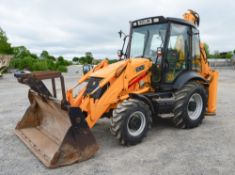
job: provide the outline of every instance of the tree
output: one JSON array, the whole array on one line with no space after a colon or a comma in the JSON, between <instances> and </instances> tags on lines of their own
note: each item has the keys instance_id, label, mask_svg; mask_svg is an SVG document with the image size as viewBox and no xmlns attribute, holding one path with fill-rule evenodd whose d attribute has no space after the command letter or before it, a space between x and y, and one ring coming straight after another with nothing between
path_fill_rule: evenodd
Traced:
<instances>
[{"instance_id":1,"label":"tree","mask_svg":"<svg viewBox=\"0 0 235 175\"><path fill-rule=\"evenodd\" d=\"M40 55L40 58L43 59L49 59L55 61L56 60L54 56L52 56L47 52L49 51L43 50Z\"/></svg>"},{"instance_id":2,"label":"tree","mask_svg":"<svg viewBox=\"0 0 235 175\"><path fill-rule=\"evenodd\" d=\"M57 65L68 66L72 64L71 62L66 60L61 56L59 56L57 60L57 64L56 62Z\"/></svg>"},{"instance_id":3,"label":"tree","mask_svg":"<svg viewBox=\"0 0 235 175\"><path fill-rule=\"evenodd\" d=\"M35 59L38 59L38 56L36 54L32 53L30 53L30 56Z\"/></svg>"},{"instance_id":4,"label":"tree","mask_svg":"<svg viewBox=\"0 0 235 175\"><path fill-rule=\"evenodd\" d=\"M78 62L79 60L79 58L77 57L75 57L71 60L74 62Z\"/></svg>"},{"instance_id":5,"label":"tree","mask_svg":"<svg viewBox=\"0 0 235 175\"><path fill-rule=\"evenodd\" d=\"M61 56L60 56L57 61L54 56L51 55L45 50L41 52L40 57L42 59L37 59L39 58L36 54L32 53L24 46L11 47L11 45L8 41L8 39L4 31L0 28L0 54L13 54L15 58L11 59L10 66L13 68L22 70L23 69L27 69L32 71L41 70L39 71L52 70L63 71L63 72L67 71L67 66L71 64L72 63L66 60Z\"/></svg>"},{"instance_id":6,"label":"tree","mask_svg":"<svg viewBox=\"0 0 235 175\"><path fill-rule=\"evenodd\" d=\"M112 64L118 61L117 59L113 59L105 58L108 60L109 64Z\"/></svg>"},{"instance_id":7,"label":"tree","mask_svg":"<svg viewBox=\"0 0 235 175\"><path fill-rule=\"evenodd\" d=\"M24 46L16 46L18 47L13 47L13 53L15 56L15 58L17 58L21 59L30 55L31 55L30 51Z\"/></svg>"},{"instance_id":8,"label":"tree","mask_svg":"<svg viewBox=\"0 0 235 175\"><path fill-rule=\"evenodd\" d=\"M43 59L48 59L49 58L49 54L48 51L43 50L40 55L40 58Z\"/></svg>"},{"instance_id":9,"label":"tree","mask_svg":"<svg viewBox=\"0 0 235 175\"><path fill-rule=\"evenodd\" d=\"M232 52L227 52L226 54L226 58L230 58L228 59L232 58L233 54Z\"/></svg>"},{"instance_id":10,"label":"tree","mask_svg":"<svg viewBox=\"0 0 235 175\"><path fill-rule=\"evenodd\" d=\"M64 60L63 56L59 56L58 58L58 62L63 62Z\"/></svg>"},{"instance_id":11,"label":"tree","mask_svg":"<svg viewBox=\"0 0 235 175\"><path fill-rule=\"evenodd\" d=\"M85 62L88 64L92 64L93 58L94 60L92 53L90 52L86 52L85 55Z\"/></svg>"},{"instance_id":12,"label":"tree","mask_svg":"<svg viewBox=\"0 0 235 175\"><path fill-rule=\"evenodd\" d=\"M215 50L214 52L214 56L212 57L216 58L219 58L220 57L220 53L219 50Z\"/></svg>"},{"instance_id":13,"label":"tree","mask_svg":"<svg viewBox=\"0 0 235 175\"><path fill-rule=\"evenodd\" d=\"M13 52L13 50L10 43L9 44L8 39L5 33L2 29L1 27L0 30L0 54L12 54Z\"/></svg>"},{"instance_id":14,"label":"tree","mask_svg":"<svg viewBox=\"0 0 235 175\"><path fill-rule=\"evenodd\" d=\"M85 57L92 57L93 59L93 55L92 52L85 52Z\"/></svg>"},{"instance_id":15,"label":"tree","mask_svg":"<svg viewBox=\"0 0 235 175\"><path fill-rule=\"evenodd\" d=\"M209 46L207 43L204 43L204 46L207 57L208 56L210 55Z\"/></svg>"}]
</instances>

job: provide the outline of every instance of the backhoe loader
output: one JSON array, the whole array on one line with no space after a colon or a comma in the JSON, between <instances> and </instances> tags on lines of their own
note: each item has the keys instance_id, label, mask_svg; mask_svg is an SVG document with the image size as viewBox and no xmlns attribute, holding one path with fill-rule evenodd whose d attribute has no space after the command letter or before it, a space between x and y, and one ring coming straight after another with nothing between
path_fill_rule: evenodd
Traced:
<instances>
[{"instance_id":1,"label":"backhoe loader","mask_svg":"<svg viewBox=\"0 0 235 175\"><path fill-rule=\"evenodd\" d=\"M199 38L199 32L197 28L199 25L199 15L192 10L188 10L181 19L159 16L141 19L130 22L130 35L125 35L124 40L128 42L126 48L118 52L121 59L117 62L109 65L107 60L103 60L100 64L87 70L87 66L85 73L78 81L76 86L65 91L64 79L61 73L55 72L36 72L28 74L20 73L15 75L19 82L28 85L30 88L28 96L30 105L22 118L17 125L15 131L17 135L40 160L48 167L52 168L70 164L88 159L96 153L99 147L91 131L99 119L103 117L109 117L111 122L110 127L111 133L115 136L122 145L134 145L140 143L146 135L151 125L153 119L166 115L171 116L173 122L176 127L186 129L197 127L202 123L203 119L206 114L214 115L216 112L216 104L218 72L210 68L204 47ZM61 82L62 100L57 100L56 81L58 77ZM52 93L42 81L46 79L51 79L52 85ZM75 88L81 84L85 84L79 92L75 94Z\"/></svg>"}]
</instances>

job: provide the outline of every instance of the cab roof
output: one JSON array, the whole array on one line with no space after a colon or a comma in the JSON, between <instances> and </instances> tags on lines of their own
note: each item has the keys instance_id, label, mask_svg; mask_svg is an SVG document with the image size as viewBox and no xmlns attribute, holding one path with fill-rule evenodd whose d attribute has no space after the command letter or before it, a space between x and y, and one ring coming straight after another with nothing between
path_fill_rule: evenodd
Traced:
<instances>
[{"instance_id":1,"label":"cab roof","mask_svg":"<svg viewBox=\"0 0 235 175\"><path fill-rule=\"evenodd\" d=\"M154 24L161 23L165 23L169 22L181 24L191 26L195 28L197 27L194 24L183 19L178 18L166 17L160 16L157 16L153 17L144 18L136 20L130 22L133 28L137 27L144 26Z\"/></svg>"}]
</instances>

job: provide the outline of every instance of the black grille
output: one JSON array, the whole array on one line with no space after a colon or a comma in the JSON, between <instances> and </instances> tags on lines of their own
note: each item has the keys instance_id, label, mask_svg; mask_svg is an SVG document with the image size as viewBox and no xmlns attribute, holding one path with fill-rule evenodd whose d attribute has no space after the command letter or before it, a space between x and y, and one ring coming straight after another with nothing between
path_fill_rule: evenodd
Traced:
<instances>
[{"instance_id":1,"label":"black grille","mask_svg":"<svg viewBox=\"0 0 235 175\"><path fill-rule=\"evenodd\" d=\"M85 92L85 94L89 94L90 93L94 90L99 86L99 82L103 79L102 78L92 77L88 80L87 88Z\"/></svg>"}]
</instances>

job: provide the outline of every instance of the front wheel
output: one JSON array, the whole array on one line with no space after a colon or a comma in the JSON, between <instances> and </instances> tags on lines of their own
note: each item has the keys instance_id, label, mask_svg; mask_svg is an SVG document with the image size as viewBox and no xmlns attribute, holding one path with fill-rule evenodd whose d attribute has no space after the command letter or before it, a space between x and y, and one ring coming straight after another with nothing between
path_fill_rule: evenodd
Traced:
<instances>
[{"instance_id":1,"label":"front wheel","mask_svg":"<svg viewBox=\"0 0 235 175\"><path fill-rule=\"evenodd\" d=\"M174 108L174 112L173 123L174 123L176 127L183 128L192 128L196 127L201 124L203 119L204 119L204 115L206 107L207 101L207 97L205 87L200 84L196 82L188 82L183 88L179 90L175 93L176 99L175 107Z\"/></svg>"},{"instance_id":2,"label":"front wheel","mask_svg":"<svg viewBox=\"0 0 235 175\"><path fill-rule=\"evenodd\" d=\"M151 125L152 119L150 110L147 104L139 100L133 99L128 99L123 102L117 106L117 108L113 110L113 115L111 119L111 126L110 130L113 135L119 140L121 144L126 145L134 145L142 141L142 139L146 136L147 132Z\"/></svg>"}]
</instances>

